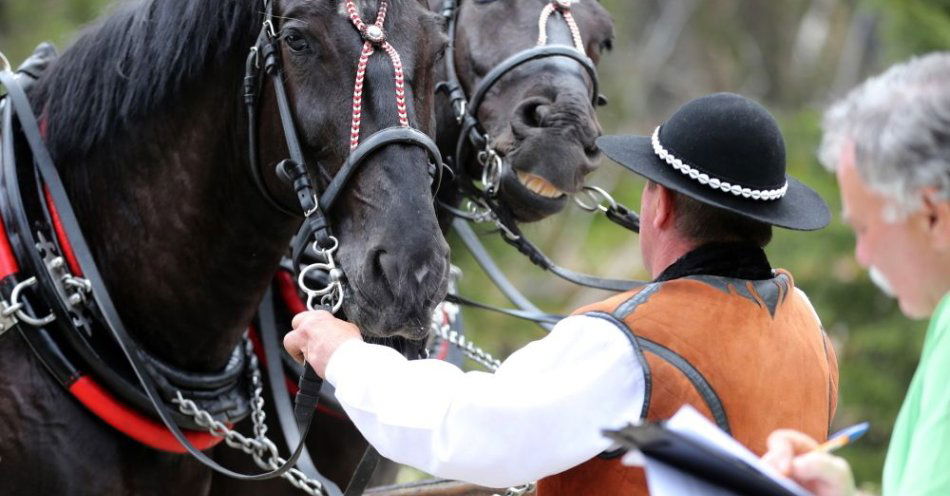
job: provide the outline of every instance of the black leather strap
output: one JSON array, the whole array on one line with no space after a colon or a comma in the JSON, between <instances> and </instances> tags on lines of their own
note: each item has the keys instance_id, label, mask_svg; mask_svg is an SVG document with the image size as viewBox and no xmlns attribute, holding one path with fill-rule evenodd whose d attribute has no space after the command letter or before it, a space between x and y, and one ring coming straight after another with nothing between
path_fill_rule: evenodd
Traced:
<instances>
[{"instance_id":1,"label":"black leather strap","mask_svg":"<svg viewBox=\"0 0 950 496\"><path fill-rule=\"evenodd\" d=\"M319 201L320 207L325 211L329 211L335 202L340 193L351 177L364 162L368 156L384 147L395 144L405 144L418 146L424 149L435 165L436 176L433 180L434 191L438 189L438 185L441 183L442 173L444 167L441 154L437 146L429 136L415 129L397 126L378 131L362 141L360 145L351 153L344 164L324 190Z\"/></svg>"},{"instance_id":2,"label":"black leather strap","mask_svg":"<svg viewBox=\"0 0 950 496\"><path fill-rule=\"evenodd\" d=\"M458 295L451 294L447 294L445 300L449 302L502 314L508 316L541 324L554 325L565 317L562 315L550 314L542 312L538 312L527 310L508 309L495 306L474 301Z\"/></svg>"},{"instance_id":3,"label":"black leather strap","mask_svg":"<svg viewBox=\"0 0 950 496\"><path fill-rule=\"evenodd\" d=\"M505 222L508 230L516 235L516 238L502 232L502 238L509 244L516 248L537 266L552 273L565 280L582 286L619 292L627 291L647 284L643 281L629 280L623 280L597 277L573 271L557 265L535 245L526 238L514 222Z\"/></svg>"},{"instance_id":4,"label":"black leather strap","mask_svg":"<svg viewBox=\"0 0 950 496\"><path fill-rule=\"evenodd\" d=\"M469 113L476 118L486 95L505 75L524 64L541 59L555 57L564 57L574 60L580 64L587 73L590 78L592 86L591 91L591 100L596 106L599 93L597 72L591 59L573 47L558 45L545 45L524 50L511 56L490 70L482 79L469 102Z\"/></svg>"},{"instance_id":5,"label":"black leather strap","mask_svg":"<svg viewBox=\"0 0 950 496\"><path fill-rule=\"evenodd\" d=\"M378 452L372 445L368 446L349 482L344 496L358 496L364 493L381 458Z\"/></svg>"},{"instance_id":6,"label":"black leather strap","mask_svg":"<svg viewBox=\"0 0 950 496\"><path fill-rule=\"evenodd\" d=\"M267 365L267 375L268 385L273 399L272 403L285 441L288 446L295 446L303 440L295 418L292 402L286 386L284 370L281 365L280 334L277 329L277 324L274 307L272 290L268 289L258 309L258 329ZM320 481L327 490L328 495L342 494L338 486L321 474L315 466L307 448L303 448L296 467L309 477Z\"/></svg>"}]
</instances>

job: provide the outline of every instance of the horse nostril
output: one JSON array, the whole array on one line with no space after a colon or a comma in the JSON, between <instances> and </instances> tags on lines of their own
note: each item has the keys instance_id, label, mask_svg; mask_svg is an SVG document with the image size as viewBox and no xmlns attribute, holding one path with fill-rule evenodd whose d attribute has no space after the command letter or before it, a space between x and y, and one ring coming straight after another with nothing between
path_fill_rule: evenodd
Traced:
<instances>
[{"instance_id":1,"label":"horse nostril","mask_svg":"<svg viewBox=\"0 0 950 496\"><path fill-rule=\"evenodd\" d=\"M532 99L521 104L519 111L519 118L527 126L536 128L540 127L544 127L547 120L551 113L551 105L542 100L536 99Z\"/></svg>"}]
</instances>

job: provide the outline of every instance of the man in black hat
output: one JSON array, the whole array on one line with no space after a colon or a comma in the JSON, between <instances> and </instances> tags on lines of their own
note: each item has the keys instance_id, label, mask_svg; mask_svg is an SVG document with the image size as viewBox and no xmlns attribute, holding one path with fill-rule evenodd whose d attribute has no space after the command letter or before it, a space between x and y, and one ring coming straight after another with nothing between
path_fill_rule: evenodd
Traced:
<instances>
[{"instance_id":1,"label":"man in black hat","mask_svg":"<svg viewBox=\"0 0 950 496\"><path fill-rule=\"evenodd\" d=\"M283 343L290 354L309 363L336 388L336 396L358 428L382 455L438 476L499 487L539 480L540 495L581 494L646 494L642 469L622 466L616 458L596 456L611 447L600 430L642 418L665 419L685 404L692 405L757 453L764 453L766 438L776 427L792 427L820 439L826 436L837 398L837 367L834 355L812 306L787 272L771 268L762 248L771 240L771 225L800 230L820 229L829 221L829 210L815 192L785 174L784 142L774 119L762 106L738 95L721 93L689 101L650 136L606 136L597 142L607 156L649 180L642 195L640 244L645 265L655 279L649 284L581 309L559 323L549 335L515 352L492 374L464 372L449 364L433 360L408 361L391 349L362 342L359 329L324 312L299 313Z\"/></svg>"}]
</instances>

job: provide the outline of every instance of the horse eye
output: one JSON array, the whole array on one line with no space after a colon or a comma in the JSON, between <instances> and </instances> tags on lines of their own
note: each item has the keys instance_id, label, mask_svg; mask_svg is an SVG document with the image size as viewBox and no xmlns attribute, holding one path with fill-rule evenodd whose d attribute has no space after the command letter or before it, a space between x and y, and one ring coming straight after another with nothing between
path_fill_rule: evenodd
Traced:
<instances>
[{"instance_id":1,"label":"horse eye","mask_svg":"<svg viewBox=\"0 0 950 496\"><path fill-rule=\"evenodd\" d=\"M475 0L475 3L478 4L487 4L495 2L497 0Z\"/></svg>"},{"instance_id":2,"label":"horse eye","mask_svg":"<svg viewBox=\"0 0 950 496\"><path fill-rule=\"evenodd\" d=\"M309 45L304 36L295 31L291 31L283 36L283 40L292 51L298 53L307 51L309 49Z\"/></svg>"}]
</instances>

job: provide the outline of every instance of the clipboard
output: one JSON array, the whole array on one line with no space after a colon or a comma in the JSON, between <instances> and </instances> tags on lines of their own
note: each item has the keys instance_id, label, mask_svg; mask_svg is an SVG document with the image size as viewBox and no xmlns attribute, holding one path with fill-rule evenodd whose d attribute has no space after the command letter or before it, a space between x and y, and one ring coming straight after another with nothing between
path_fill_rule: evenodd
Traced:
<instances>
[{"instance_id":1,"label":"clipboard","mask_svg":"<svg viewBox=\"0 0 950 496\"><path fill-rule=\"evenodd\" d=\"M662 423L645 423L638 425L630 425L619 430L606 430L602 433L625 448L638 450L648 457L721 488L740 494L771 496L798 496L794 493L782 486L770 476L731 454L711 446L707 446L665 428Z\"/></svg>"}]
</instances>

